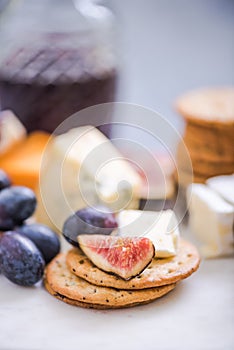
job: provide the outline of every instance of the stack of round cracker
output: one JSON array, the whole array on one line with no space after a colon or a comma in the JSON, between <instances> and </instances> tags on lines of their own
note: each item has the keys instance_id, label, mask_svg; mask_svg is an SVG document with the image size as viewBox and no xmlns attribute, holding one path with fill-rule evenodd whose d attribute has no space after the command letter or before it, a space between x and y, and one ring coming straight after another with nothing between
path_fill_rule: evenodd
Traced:
<instances>
[{"instance_id":1,"label":"stack of round cracker","mask_svg":"<svg viewBox=\"0 0 234 350\"><path fill-rule=\"evenodd\" d=\"M184 144L187 148L191 159L193 174L193 182L204 183L207 178L222 174L232 174L234 171L234 88L220 88L218 89L203 89L188 93L178 99L176 105L177 109L186 121L186 127L184 137L178 148L177 159L178 170L180 174L180 183L186 185L189 183L192 177L190 165L186 157Z\"/></svg>"},{"instance_id":2,"label":"stack of round cracker","mask_svg":"<svg viewBox=\"0 0 234 350\"><path fill-rule=\"evenodd\" d=\"M182 239L179 245L178 253L175 257L160 259L153 259L150 265L139 275L127 281L115 275L102 271L89 260L80 249L74 248L66 253L62 253L55 257L47 267L44 280L47 291L55 297L69 304L89 308L103 309L131 307L136 305L148 303L163 296L175 288L176 284L196 271L199 265L199 255L195 247Z\"/></svg>"}]
</instances>

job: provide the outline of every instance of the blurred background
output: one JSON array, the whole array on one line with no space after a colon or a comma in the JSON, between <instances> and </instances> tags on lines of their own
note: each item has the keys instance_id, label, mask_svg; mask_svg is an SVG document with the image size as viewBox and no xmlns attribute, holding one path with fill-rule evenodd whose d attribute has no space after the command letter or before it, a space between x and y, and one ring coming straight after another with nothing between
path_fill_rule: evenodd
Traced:
<instances>
[{"instance_id":1,"label":"blurred background","mask_svg":"<svg viewBox=\"0 0 234 350\"><path fill-rule=\"evenodd\" d=\"M159 112L179 129L183 129L183 122L173 109L173 102L178 95L192 89L209 86L233 85L234 81L234 0L228 0L139 0L128 0L122 1L110 0L117 14L121 44L122 62L119 87L117 100L135 103L151 108Z\"/></svg>"},{"instance_id":2,"label":"blurred background","mask_svg":"<svg viewBox=\"0 0 234 350\"><path fill-rule=\"evenodd\" d=\"M1 63L0 67L2 80L0 95L2 109L11 108L23 120L30 130L42 127L49 132L67 116L80 109L96 103L115 101L120 101L138 104L157 111L181 132L183 128L183 121L172 108L177 95L192 89L207 86L233 85L234 81L234 0L228 0L128 0L121 1L117 0L94 1L86 0L60 0L24 1L16 0L12 2L18 8L11 21L8 20L9 13L5 14L9 0L0 0L1 11L0 24L2 47L2 57L8 44L16 41L19 51L24 47L23 60L30 55L24 48L32 45L19 44L22 32L27 41L42 42L41 38L34 36L35 32L48 31L56 32L76 29L84 25L80 17L75 17L75 11L71 12L70 4L79 11L88 19L88 24L96 34L95 40L98 40L102 47L110 48L111 55L102 52L94 55L99 56L95 62L86 60L85 53L78 52L78 60L84 63L85 68L82 77L78 76L77 69L73 69L62 83L63 88L57 90L49 80L55 73L50 71L48 76L41 74L40 81L36 81L33 75L35 69L40 69L41 61L17 76L17 94L14 84L10 85L6 71L7 65ZM32 86L27 90L32 80L38 84L47 84L45 91L32 93ZM115 19L108 13L92 6L93 3L102 4L113 11ZM73 85L72 92L67 88L69 79L74 79L72 84L82 82L83 86L75 90ZM19 79L25 83L22 92L22 96L27 96L27 100L19 94ZM24 117L24 113L30 103L33 110ZM87 72L94 81L86 83ZM56 70L63 69L65 73L67 68L58 64ZM68 112L58 118L58 110ZM36 95L45 102L37 104ZM54 114L50 105L57 106ZM66 102L60 105L61 95ZM19 58L15 65L23 65ZM75 58L68 55L68 61ZM74 99L79 95L79 103ZM50 36L49 40L59 38ZM49 119L52 125L47 125ZM108 116L105 121L109 121Z\"/></svg>"}]
</instances>

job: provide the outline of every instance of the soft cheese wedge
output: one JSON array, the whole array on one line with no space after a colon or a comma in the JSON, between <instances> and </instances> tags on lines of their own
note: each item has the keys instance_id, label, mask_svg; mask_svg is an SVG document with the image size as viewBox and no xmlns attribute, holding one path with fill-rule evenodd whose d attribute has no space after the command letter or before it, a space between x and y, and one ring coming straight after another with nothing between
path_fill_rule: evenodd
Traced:
<instances>
[{"instance_id":1,"label":"soft cheese wedge","mask_svg":"<svg viewBox=\"0 0 234 350\"><path fill-rule=\"evenodd\" d=\"M179 237L180 236L179 232L178 223L175 215L172 210L168 210L156 212L152 211L130 210L124 210L118 214L117 219L119 228L119 232L121 236L143 236L150 239L153 243L155 248L155 257L160 258L164 258L176 255Z\"/></svg>"},{"instance_id":2,"label":"soft cheese wedge","mask_svg":"<svg viewBox=\"0 0 234 350\"><path fill-rule=\"evenodd\" d=\"M234 206L234 174L232 175L226 175L216 176L208 179L206 182L208 186L219 194L224 199Z\"/></svg>"},{"instance_id":3,"label":"soft cheese wedge","mask_svg":"<svg viewBox=\"0 0 234 350\"><path fill-rule=\"evenodd\" d=\"M100 204L104 204L114 211L118 211L125 208L134 208L138 207L139 201L139 191L141 184L141 178L114 146L100 131L91 126L86 126L72 129L66 133L53 138L49 144L44 155L40 177L40 188L38 192L39 201L36 218L42 222L47 224L60 231L67 217L83 207Z\"/></svg>"},{"instance_id":4,"label":"soft cheese wedge","mask_svg":"<svg viewBox=\"0 0 234 350\"><path fill-rule=\"evenodd\" d=\"M234 253L233 236L234 208L210 188L208 186L201 184L191 184L187 190L187 196L189 207L189 221L191 229L201 246L201 253L206 257L214 257L232 254Z\"/></svg>"}]
</instances>

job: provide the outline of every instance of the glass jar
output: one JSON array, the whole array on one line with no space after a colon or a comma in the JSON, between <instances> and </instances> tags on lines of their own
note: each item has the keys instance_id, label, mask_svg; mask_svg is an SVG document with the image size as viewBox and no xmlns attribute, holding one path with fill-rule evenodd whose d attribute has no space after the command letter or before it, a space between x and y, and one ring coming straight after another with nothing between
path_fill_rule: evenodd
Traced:
<instances>
[{"instance_id":1,"label":"glass jar","mask_svg":"<svg viewBox=\"0 0 234 350\"><path fill-rule=\"evenodd\" d=\"M97 0L42 0L38 1L26 0L11 0L0 17L0 47L5 49L0 52L0 95L1 109L10 109L18 116L29 131L37 129L52 132L65 119L74 113L84 108L101 103L114 101L117 78L117 73L114 19L112 12L106 7L102 6ZM86 124L98 124L97 120L86 120ZM109 113L102 122L109 123L111 117Z\"/></svg>"}]
</instances>

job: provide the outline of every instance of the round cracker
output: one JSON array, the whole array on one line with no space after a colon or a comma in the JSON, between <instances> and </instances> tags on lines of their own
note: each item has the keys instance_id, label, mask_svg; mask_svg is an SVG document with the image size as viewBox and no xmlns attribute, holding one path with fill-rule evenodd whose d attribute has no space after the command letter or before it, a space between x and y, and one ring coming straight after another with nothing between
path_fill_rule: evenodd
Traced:
<instances>
[{"instance_id":1,"label":"round cracker","mask_svg":"<svg viewBox=\"0 0 234 350\"><path fill-rule=\"evenodd\" d=\"M66 255L61 253L48 264L45 276L46 283L52 290L69 299L84 303L96 304L105 306L105 308L120 308L152 301L166 294L174 288L176 284L172 284L165 286L154 288L150 288L146 290L139 290L133 291L119 290L112 288L101 287L93 285L71 273L66 264Z\"/></svg>"},{"instance_id":2,"label":"round cracker","mask_svg":"<svg viewBox=\"0 0 234 350\"><path fill-rule=\"evenodd\" d=\"M214 125L220 127L227 125L234 126L234 88L228 87L226 88L216 88L202 89L190 92L182 96L178 99L176 103L176 107L179 113L187 120L194 123L202 125Z\"/></svg>"},{"instance_id":3,"label":"round cracker","mask_svg":"<svg viewBox=\"0 0 234 350\"><path fill-rule=\"evenodd\" d=\"M177 163L178 168L178 172L182 171L188 174L188 175L191 174L191 177L197 175L198 177L205 178L212 177L218 175L232 174L234 171L234 161L232 162L222 162L222 160L217 162L218 161L211 161L200 159L192 158L191 156L192 164L192 170L191 170L190 164L183 162L183 158L178 158Z\"/></svg>"},{"instance_id":4,"label":"round cracker","mask_svg":"<svg viewBox=\"0 0 234 350\"><path fill-rule=\"evenodd\" d=\"M44 285L48 292L53 296L59 300L60 300L70 305L77 306L90 309L101 309L99 310L113 309L120 308L119 306L114 306L97 304L81 302L67 297L53 290L50 286L46 280L44 281ZM147 300L147 301L139 303L134 303L122 306L120 307L122 308L126 308L136 306L147 304L153 301L151 300Z\"/></svg>"},{"instance_id":5,"label":"round cracker","mask_svg":"<svg viewBox=\"0 0 234 350\"><path fill-rule=\"evenodd\" d=\"M217 142L218 139L224 142L225 144L230 145L231 140L233 139L233 128L228 125L223 125L222 129L218 127L220 126L205 124L196 124L190 121L186 124L186 127L185 134L190 135L191 138L197 140L201 142L204 142L204 138L206 138L210 143Z\"/></svg>"},{"instance_id":6,"label":"round cracker","mask_svg":"<svg viewBox=\"0 0 234 350\"><path fill-rule=\"evenodd\" d=\"M193 169L195 173L197 172L202 176L207 177L205 176L211 177L222 174L232 174L234 171L234 162L220 162L208 161L193 159L192 161L193 165Z\"/></svg>"},{"instance_id":7,"label":"round cracker","mask_svg":"<svg viewBox=\"0 0 234 350\"><path fill-rule=\"evenodd\" d=\"M198 178L198 180L203 180L216 175L223 174L232 174L234 171L234 161L229 161L227 162L223 160L223 157L218 158L217 155L217 160L213 160L203 159L204 152L200 152L201 156L195 153L188 148L190 155L190 159L188 158L186 149L181 141L178 145L176 159L177 157L177 164L179 175L181 171L187 174L188 178L190 174L190 183L192 179L192 170L193 168L193 174L194 178ZM192 163L192 169L191 167ZM193 181L196 182L198 181Z\"/></svg>"},{"instance_id":8,"label":"round cracker","mask_svg":"<svg viewBox=\"0 0 234 350\"><path fill-rule=\"evenodd\" d=\"M197 161L200 159L202 161L218 163L223 163L221 164L229 163L233 163L234 161L234 152L230 151L228 152L222 149L222 146L219 147L219 149L213 150L205 144L203 145L198 145L191 143L187 142L185 139L185 143L189 151L190 157L192 162Z\"/></svg>"},{"instance_id":9,"label":"round cracker","mask_svg":"<svg viewBox=\"0 0 234 350\"><path fill-rule=\"evenodd\" d=\"M166 285L177 282L191 275L199 266L200 259L198 251L193 245L186 241L181 239L179 245L177 255L170 258L156 259L154 258L150 265L138 276L126 281L117 276L105 272L99 269L77 248L70 250L67 254L67 265L73 273L89 282L98 286L112 287L127 290L152 288Z\"/></svg>"},{"instance_id":10,"label":"round cracker","mask_svg":"<svg viewBox=\"0 0 234 350\"><path fill-rule=\"evenodd\" d=\"M224 163L229 162L234 162L233 141L228 144L225 145L222 141L219 140L215 143L211 143L207 140L206 136L204 136L203 141L197 141L193 139L187 134L185 134L183 140L191 158L191 160L196 159L219 162L219 161ZM178 150L180 154L183 153L180 149L179 151L179 144L178 146Z\"/></svg>"},{"instance_id":11,"label":"round cracker","mask_svg":"<svg viewBox=\"0 0 234 350\"><path fill-rule=\"evenodd\" d=\"M91 308L106 309L105 305L101 305L88 303L78 301L67 297L53 290L49 284L45 279L44 281L44 285L47 291L53 296L59 300L60 300L70 305L79 306L79 307L88 308L93 309Z\"/></svg>"}]
</instances>

